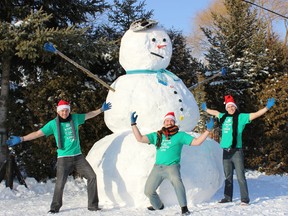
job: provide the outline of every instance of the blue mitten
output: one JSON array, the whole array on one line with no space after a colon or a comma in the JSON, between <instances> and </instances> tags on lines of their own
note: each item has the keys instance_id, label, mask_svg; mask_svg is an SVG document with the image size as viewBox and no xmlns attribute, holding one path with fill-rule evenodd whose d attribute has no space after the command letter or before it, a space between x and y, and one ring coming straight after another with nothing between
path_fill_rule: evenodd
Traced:
<instances>
[{"instance_id":1,"label":"blue mitten","mask_svg":"<svg viewBox=\"0 0 288 216\"><path fill-rule=\"evenodd\" d=\"M266 106L269 110L275 103L275 99L273 98L269 98L267 102Z\"/></svg>"},{"instance_id":2,"label":"blue mitten","mask_svg":"<svg viewBox=\"0 0 288 216\"><path fill-rule=\"evenodd\" d=\"M21 137L17 136L11 136L6 142L7 145L11 147L12 146L14 146L22 142Z\"/></svg>"},{"instance_id":3,"label":"blue mitten","mask_svg":"<svg viewBox=\"0 0 288 216\"><path fill-rule=\"evenodd\" d=\"M102 105L101 110L101 112L107 111L107 110L111 109L112 106L110 102L106 103L105 101Z\"/></svg>"},{"instance_id":4,"label":"blue mitten","mask_svg":"<svg viewBox=\"0 0 288 216\"><path fill-rule=\"evenodd\" d=\"M214 121L212 117L210 117L210 121L206 121L206 126L208 131L211 131L213 129L214 125Z\"/></svg>"},{"instance_id":5,"label":"blue mitten","mask_svg":"<svg viewBox=\"0 0 288 216\"><path fill-rule=\"evenodd\" d=\"M221 75L224 76L227 74L227 69L224 67L222 67L221 71Z\"/></svg>"},{"instance_id":6,"label":"blue mitten","mask_svg":"<svg viewBox=\"0 0 288 216\"><path fill-rule=\"evenodd\" d=\"M131 115L131 123L132 127L134 125L136 125L136 120L137 122L138 114L137 116L135 110Z\"/></svg>"},{"instance_id":7,"label":"blue mitten","mask_svg":"<svg viewBox=\"0 0 288 216\"><path fill-rule=\"evenodd\" d=\"M201 105L201 107L203 111L207 111L206 101L205 103L204 101Z\"/></svg>"}]
</instances>

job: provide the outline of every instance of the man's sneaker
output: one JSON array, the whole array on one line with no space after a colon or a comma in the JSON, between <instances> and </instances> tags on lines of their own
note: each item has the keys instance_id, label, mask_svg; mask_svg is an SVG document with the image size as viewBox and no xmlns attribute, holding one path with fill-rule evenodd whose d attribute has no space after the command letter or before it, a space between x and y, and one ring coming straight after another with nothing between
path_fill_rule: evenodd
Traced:
<instances>
[{"instance_id":1,"label":"man's sneaker","mask_svg":"<svg viewBox=\"0 0 288 216\"><path fill-rule=\"evenodd\" d=\"M221 199L218 203L225 203L232 202L232 201L225 198Z\"/></svg>"},{"instance_id":2,"label":"man's sneaker","mask_svg":"<svg viewBox=\"0 0 288 216\"><path fill-rule=\"evenodd\" d=\"M88 208L89 211L101 211L101 208L97 207L93 208Z\"/></svg>"},{"instance_id":3,"label":"man's sneaker","mask_svg":"<svg viewBox=\"0 0 288 216\"><path fill-rule=\"evenodd\" d=\"M154 206L150 206L146 208L151 211L155 211L156 210L152 207ZM164 204L162 204L162 205L159 209L159 210L163 210L164 208Z\"/></svg>"},{"instance_id":4,"label":"man's sneaker","mask_svg":"<svg viewBox=\"0 0 288 216\"><path fill-rule=\"evenodd\" d=\"M191 215L191 213L188 209L187 206L183 206L185 207L181 207L182 216L189 215Z\"/></svg>"},{"instance_id":5,"label":"man's sneaker","mask_svg":"<svg viewBox=\"0 0 288 216\"><path fill-rule=\"evenodd\" d=\"M48 214L54 214L59 213L59 210L50 210L49 209Z\"/></svg>"},{"instance_id":6,"label":"man's sneaker","mask_svg":"<svg viewBox=\"0 0 288 216\"><path fill-rule=\"evenodd\" d=\"M243 201L239 204L242 206L248 206L250 204L246 202L244 202Z\"/></svg>"}]
</instances>

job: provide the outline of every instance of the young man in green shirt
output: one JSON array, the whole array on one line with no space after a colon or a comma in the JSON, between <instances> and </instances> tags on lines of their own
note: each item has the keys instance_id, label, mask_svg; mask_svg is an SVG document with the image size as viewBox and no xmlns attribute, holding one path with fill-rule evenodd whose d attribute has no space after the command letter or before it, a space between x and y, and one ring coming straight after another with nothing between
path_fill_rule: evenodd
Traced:
<instances>
[{"instance_id":1,"label":"young man in green shirt","mask_svg":"<svg viewBox=\"0 0 288 216\"><path fill-rule=\"evenodd\" d=\"M111 103L104 102L101 108L84 114L70 114L70 104L66 101L60 100L57 107L57 117L51 120L40 129L21 137L17 136L11 136L7 143L9 146L13 146L25 141L33 140L43 136L47 136L54 135L57 146L57 166L56 181L53 199L48 213L53 214L58 213L62 205L63 190L69 175L74 169L87 180L88 204L88 210L93 211L101 210L98 205L99 201L97 187L97 180L95 172L82 154L81 149L79 135L79 125L83 124L87 120L94 117L107 110L111 109Z\"/></svg>"},{"instance_id":2,"label":"young man in green shirt","mask_svg":"<svg viewBox=\"0 0 288 216\"><path fill-rule=\"evenodd\" d=\"M202 144L209 134L209 131L212 130L214 123L212 118L206 123L207 129L204 133L197 138L179 130L179 129L175 124L176 119L175 118L174 112L170 112L165 115L162 130L144 135L141 134L136 124L137 117L136 112L133 112L131 116L131 124L133 133L137 141L143 143L147 143L155 145L156 149L156 162L145 184L145 194L149 199L152 206L148 207L149 210L161 210L165 207L156 191L164 179L168 179L174 187L181 210L182 215L191 215L187 207L187 202L185 188L181 178L180 169L180 165L181 153L183 145L190 145L197 146Z\"/></svg>"},{"instance_id":3,"label":"young man in green shirt","mask_svg":"<svg viewBox=\"0 0 288 216\"><path fill-rule=\"evenodd\" d=\"M240 189L241 199L241 205L248 205L250 201L249 196L246 178L245 176L244 159L242 148L242 133L246 125L247 124L266 113L274 104L275 102L274 98L269 99L265 107L253 113L238 113L237 107L233 98L231 95L225 95L225 105L226 113L221 113L216 110L208 109L205 102L202 105L202 109L209 114L219 118L220 124L222 128L222 134L220 144L220 146L223 150L223 164L225 179L224 198L218 202L223 203L232 202L233 194L233 170L235 169Z\"/></svg>"}]
</instances>

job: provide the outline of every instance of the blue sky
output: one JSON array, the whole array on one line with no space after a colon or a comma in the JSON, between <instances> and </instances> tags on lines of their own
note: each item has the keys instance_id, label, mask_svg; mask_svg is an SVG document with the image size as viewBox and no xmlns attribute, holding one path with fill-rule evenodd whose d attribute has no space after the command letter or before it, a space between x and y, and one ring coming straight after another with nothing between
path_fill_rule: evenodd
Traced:
<instances>
[{"instance_id":1,"label":"blue sky","mask_svg":"<svg viewBox=\"0 0 288 216\"><path fill-rule=\"evenodd\" d=\"M173 27L176 30L181 30L187 37L191 33L193 25L193 20L195 15L203 10L207 9L214 0L146 0L146 10L154 10L154 19L158 21L161 26L162 24L165 28L169 29ZM280 34L280 38L284 38L285 30L284 26L283 21L279 21L276 23L274 23L274 30Z\"/></svg>"},{"instance_id":2,"label":"blue sky","mask_svg":"<svg viewBox=\"0 0 288 216\"><path fill-rule=\"evenodd\" d=\"M154 15L153 19L157 20L164 28L169 29L173 28L176 30L182 31L185 36L190 35L193 27L193 21L197 13L199 13L204 10L208 8L209 6L215 0L145 0L146 6L145 7L146 10L154 10ZM274 30L280 34L280 38L284 39L285 31L284 25L283 20L274 23ZM112 4L113 4L113 0L106 0ZM139 0L139 1L145 1L143 0Z\"/></svg>"},{"instance_id":3,"label":"blue sky","mask_svg":"<svg viewBox=\"0 0 288 216\"><path fill-rule=\"evenodd\" d=\"M165 28L169 29L173 27L176 30L181 30L186 36L191 32L194 16L195 15L208 7L212 0L146 0L146 10L154 10L154 19L158 21L161 26L162 24Z\"/></svg>"}]
</instances>

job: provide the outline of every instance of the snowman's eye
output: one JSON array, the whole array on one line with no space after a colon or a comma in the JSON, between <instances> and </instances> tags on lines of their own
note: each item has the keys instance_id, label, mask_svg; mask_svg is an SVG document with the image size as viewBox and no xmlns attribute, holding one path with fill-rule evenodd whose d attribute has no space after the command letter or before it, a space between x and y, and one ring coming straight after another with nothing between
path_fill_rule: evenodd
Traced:
<instances>
[{"instance_id":1,"label":"snowman's eye","mask_svg":"<svg viewBox=\"0 0 288 216\"><path fill-rule=\"evenodd\" d=\"M154 38L152 38L152 42L156 42L156 39Z\"/></svg>"},{"instance_id":2,"label":"snowman's eye","mask_svg":"<svg viewBox=\"0 0 288 216\"><path fill-rule=\"evenodd\" d=\"M167 41L165 37L163 40L163 42L166 42Z\"/></svg>"}]
</instances>

